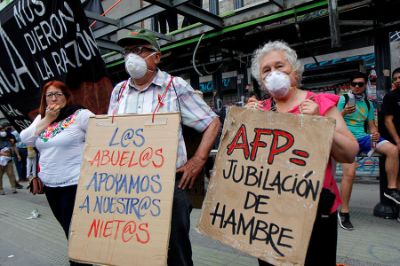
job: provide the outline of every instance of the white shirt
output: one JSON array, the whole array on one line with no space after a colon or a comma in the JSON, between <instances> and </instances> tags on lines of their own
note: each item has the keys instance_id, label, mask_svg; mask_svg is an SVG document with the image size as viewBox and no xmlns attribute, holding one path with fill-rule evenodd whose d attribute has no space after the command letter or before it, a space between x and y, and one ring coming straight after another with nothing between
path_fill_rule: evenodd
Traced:
<instances>
[{"instance_id":1,"label":"white shirt","mask_svg":"<svg viewBox=\"0 0 400 266\"><path fill-rule=\"evenodd\" d=\"M41 115L38 115L30 126L22 131L20 135L22 142L28 146L32 146L36 147L40 154L39 161L40 171L38 175L46 186L53 187L63 187L77 184L79 178L87 125L89 117L95 115L87 109L81 109L76 112L74 121L57 134L48 138L42 135L35 135L36 128L41 119Z\"/></svg>"},{"instance_id":2,"label":"white shirt","mask_svg":"<svg viewBox=\"0 0 400 266\"><path fill-rule=\"evenodd\" d=\"M2 155L1 157L0 155L0 166L6 166L11 159L11 157ZM5 152L10 151L10 148L8 147L6 147L2 149L1 148L0 152Z\"/></svg>"}]
</instances>

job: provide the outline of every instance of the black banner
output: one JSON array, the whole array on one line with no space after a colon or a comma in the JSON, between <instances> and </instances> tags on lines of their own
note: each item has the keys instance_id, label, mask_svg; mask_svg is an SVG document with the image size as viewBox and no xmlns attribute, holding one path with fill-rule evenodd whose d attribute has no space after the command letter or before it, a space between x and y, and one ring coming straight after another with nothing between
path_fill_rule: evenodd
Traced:
<instances>
[{"instance_id":1,"label":"black banner","mask_svg":"<svg viewBox=\"0 0 400 266\"><path fill-rule=\"evenodd\" d=\"M40 90L45 83L51 80L61 80L69 86L72 92L74 102L81 104L95 113L106 113L109 99L112 88L112 84L106 74L105 65L98 50L97 45L90 29L80 1L74 0L15 0L0 12L0 109L12 124L18 129L26 128L32 119L36 116L40 102Z\"/></svg>"}]
</instances>

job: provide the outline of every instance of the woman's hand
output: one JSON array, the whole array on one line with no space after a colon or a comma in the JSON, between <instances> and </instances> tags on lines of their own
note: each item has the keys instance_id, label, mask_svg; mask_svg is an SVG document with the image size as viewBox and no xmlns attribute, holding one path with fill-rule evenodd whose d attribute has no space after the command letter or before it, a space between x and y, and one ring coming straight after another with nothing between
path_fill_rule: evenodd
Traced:
<instances>
[{"instance_id":1,"label":"woman's hand","mask_svg":"<svg viewBox=\"0 0 400 266\"><path fill-rule=\"evenodd\" d=\"M306 99L301 103L299 107L300 111L302 114L313 115L320 115L319 109L319 105L312 100L310 99Z\"/></svg>"},{"instance_id":2,"label":"woman's hand","mask_svg":"<svg viewBox=\"0 0 400 266\"><path fill-rule=\"evenodd\" d=\"M263 110L263 102L261 101L259 101L253 96L249 98L245 106L246 108L250 109L254 109Z\"/></svg>"},{"instance_id":3,"label":"woman's hand","mask_svg":"<svg viewBox=\"0 0 400 266\"><path fill-rule=\"evenodd\" d=\"M58 116L60 112L61 106L57 104L47 105L45 116L45 119L50 122L54 121Z\"/></svg>"}]
</instances>

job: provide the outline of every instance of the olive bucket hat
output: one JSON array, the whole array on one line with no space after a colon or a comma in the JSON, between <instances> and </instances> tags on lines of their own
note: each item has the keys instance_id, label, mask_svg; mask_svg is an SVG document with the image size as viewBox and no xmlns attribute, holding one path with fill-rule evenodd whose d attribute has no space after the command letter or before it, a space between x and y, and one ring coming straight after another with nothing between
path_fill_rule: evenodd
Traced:
<instances>
[{"instance_id":1,"label":"olive bucket hat","mask_svg":"<svg viewBox=\"0 0 400 266\"><path fill-rule=\"evenodd\" d=\"M153 47L159 51L160 51L160 48L155 35L151 32L143 29L139 29L141 30L130 32L127 37L121 38L121 39L117 41L117 44L122 47L127 47L125 46L133 45L138 42L146 42L153 46Z\"/></svg>"}]
</instances>

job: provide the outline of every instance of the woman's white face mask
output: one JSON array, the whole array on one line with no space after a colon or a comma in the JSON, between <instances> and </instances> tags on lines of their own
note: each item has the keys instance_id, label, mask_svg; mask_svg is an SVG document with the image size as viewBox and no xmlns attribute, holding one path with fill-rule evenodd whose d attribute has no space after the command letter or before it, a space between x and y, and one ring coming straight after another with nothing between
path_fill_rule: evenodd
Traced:
<instances>
[{"instance_id":1,"label":"woman's white face mask","mask_svg":"<svg viewBox=\"0 0 400 266\"><path fill-rule=\"evenodd\" d=\"M134 79L139 79L143 77L147 72L148 68L147 64L145 60L146 59L151 56L155 54L155 53L148 55L145 59L136 54L132 53L129 53L125 58L125 67L128 74Z\"/></svg>"},{"instance_id":2,"label":"woman's white face mask","mask_svg":"<svg viewBox=\"0 0 400 266\"><path fill-rule=\"evenodd\" d=\"M288 93L290 89L291 85L290 77L287 74L280 71L272 71L265 77L263 82L266 89L271 95L274 98L281 98L285 97Z\"/></svg>"},{"instance_id":3,"label":"woman's white face mask","mask_svg":"<svg viewBox=\"0 0 400 266\"><path fill-rule=\"evenodd\" d=\"M0 137L4 137L3 138L7 136L7 133L5 131L1 131L3 132L0 132Z\"/></svg>"}]
</instances>

